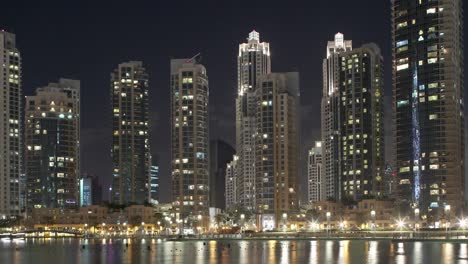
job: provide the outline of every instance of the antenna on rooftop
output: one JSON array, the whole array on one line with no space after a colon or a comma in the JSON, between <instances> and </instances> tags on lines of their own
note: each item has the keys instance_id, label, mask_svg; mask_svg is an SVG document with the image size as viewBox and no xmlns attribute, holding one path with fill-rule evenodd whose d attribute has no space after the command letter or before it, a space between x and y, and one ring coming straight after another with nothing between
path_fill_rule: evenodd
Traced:
<instances>
[{"instance_id":1,"label":"antenna on rooftop","mask_svg":"<svg viewBox=\"0 0 468 264\"><path fill-rule=\"evenodd\" d=\"M199 62L201 59L201 54L200 52L198 53L194 56L186 61L187 62L194 62L192 61L196 62ZM198 58L199 58L199 60L195 60Z\"/></svg>"}]
</instances>

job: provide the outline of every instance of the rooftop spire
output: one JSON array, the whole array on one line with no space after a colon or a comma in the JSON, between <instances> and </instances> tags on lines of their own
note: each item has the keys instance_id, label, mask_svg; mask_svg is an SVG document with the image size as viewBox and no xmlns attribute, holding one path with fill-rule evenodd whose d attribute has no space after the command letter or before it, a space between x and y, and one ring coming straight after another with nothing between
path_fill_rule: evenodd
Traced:
<instances>
[{"instance_id":1,"label":"rooftop spire","mask_svg":"<svg viewBox=\"0 0 468 264\"><path fill-rule=\"evenodd\" d=\"M249 33L248 41L249 39L249 41L254 40L259 41L260 39L259 33L254 30L253 31Z\"/></svg>"},{"instance_id":2,"label":"rooftop spire","mask_svg":"<svg viewBox=\"0 0 468 264\"><path fill-rule=\"evenodd\" d=\"M338 32L335 36L335 46L338 47L344 47L344 35L342 33Z\"/></svg>"}]
</instances>

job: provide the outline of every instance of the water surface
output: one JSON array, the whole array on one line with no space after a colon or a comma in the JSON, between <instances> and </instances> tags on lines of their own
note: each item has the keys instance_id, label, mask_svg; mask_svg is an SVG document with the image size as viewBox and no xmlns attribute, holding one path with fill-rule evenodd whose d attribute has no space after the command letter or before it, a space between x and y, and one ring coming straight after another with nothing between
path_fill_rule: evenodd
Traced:
<instances>
[{"instance_id":1,"label":"water surface","mask_svg":"<svg viewBox=\"0 0 468 264\"><path fill-rule=\"evenodd\" d=\"M340 241L334 240L287 240L283 241L275 240L242 240L220 241L163 241L155 239L147 240L128 240L120 239L108 240L66 239L38 239L14 240L4 239L0 241L0 263L150 263L468 263L468 243L440 242L408 242L345 240Z\"/></svg>"}]
</instances>

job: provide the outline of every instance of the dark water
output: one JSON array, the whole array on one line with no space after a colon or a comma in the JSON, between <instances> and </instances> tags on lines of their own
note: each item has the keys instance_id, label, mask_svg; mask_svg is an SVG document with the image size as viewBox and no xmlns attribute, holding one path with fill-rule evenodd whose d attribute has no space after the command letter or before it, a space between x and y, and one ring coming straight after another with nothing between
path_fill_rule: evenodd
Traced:
<instances>
[{"instance_id":1,"label":"dark water","mask_svg":"<svg viewBox=\"0 0 468 264\"><path fill-rule=\"evenodd\" d=\"M291 241L262 240L252 241L213 241L169 242L157 240L131 240L127 246L128 240L117 240L39 239L30 239L26 240L0 240L0 263L134 263L468 263L468 243L422 242L359 241L309 241L305 240Z\"/></svg>"}]
</instances>

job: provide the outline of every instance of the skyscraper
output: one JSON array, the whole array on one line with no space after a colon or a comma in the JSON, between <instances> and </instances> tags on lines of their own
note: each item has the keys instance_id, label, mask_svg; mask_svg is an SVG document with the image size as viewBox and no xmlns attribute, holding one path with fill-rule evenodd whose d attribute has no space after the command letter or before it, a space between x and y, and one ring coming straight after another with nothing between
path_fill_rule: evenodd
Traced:
<instances>
[{"instance_id":1,"label":"skyscraper","mask_svg":"<svg viewBox=\"0 0 468 264\"><path fill-rule=\"evenodd\" d=\"M227 164L225 172L225 208L228 210L232 209L238 206L237 201L237 167L238 157L234 154L232 161Z\"/></svg>"},{"instance_id":2,"label":"skyscraper","mask_svg":"<svg viewBox=\"0 0 468 264\"><path fill-rule=\"evenodd\" d=\"M111 74L111 93L113 113L112 123L113 131L113 136L111 153L113 164L112 201L113 203L125 205L125 204L134 203L142 204L149 199L149 180L151 159L149 137L149 118L148 95L149 86L148 81L148 75L141 61L130 61L119 65Z\"/></svg>"},{"instance_id":3,"label":"skyscraper","mask_svg":"<svg viewBox=\"0 0 468 264\"><path fill-rule=\"evenodd\" d=\"M324 86L322 104L322 141L324 168L323 195L326 199L330 197L337 200L344 200L359 201L364 197L379 196L383 195L384 146L383 119L383 60L379 48L374 44L367 44L353 50L351 41L345 41L342 34L335 34L335 42L328 42L327 57L324 61Z\"/></svg>"},{"instance_id":4,"label":"skyscraper","mask_svg":"<svg viewBox=\"0 0 468 264\"><path fill-rule=\"evenodd\" d=\"M296 71L287 73L272 73L257 77L257 88L254 93L256 100L256 125L255 152L256 160L255 164L256 174L256 201L257 211L260 215L261 229L268 229L272 226L281 227L287 223L282 221L285 215L298 209L297 185L299 169L299 135L300 131L299 124L299 75Z\"/></svg>"},{"instance_id":5,"label":"skyscraper","mask_svg":"<svg viewBox=\"0 0 468 264\"><path fill-rule=\"evenodd\" d=\"M308 163L307 167L308 177L308 202L311 203L327 200L326 199L323 194L323 185L322 183L324 174L323 171L322 148L321 141L316 141L314 146L308 153Z\"/></svg>"},{"instance_id":6,"label":"skyscraper","mask_svg":"<svg viewBox=\"0 0 468 264\"><path fill-rule=\"evenodd\" d=\"M208 78L205 67L197 62L197 56L190 59L171 59L171 129L172 139L171 143L172 153L172 171L173 205L176 211L176 217L185 223L192 224L192 229L207 223L209 200L209 167L208 102L209 95Z\"/></svg>"},{"instance_id":7,"label":"skyscraper","mask_svg":"<svg viewBox=\"0 0 468 264\"><path fill-rule=\"evenodd\" d=\"M342 52L338 55L340 68L338 88L339 104L339 154L340 189L342 199L347 199L359 202L364 197L383 196L384 184L383 180L385 163L384 154L383 107L383 60L379 48L374 44L366 44L351 51Z\"/></svg>"},{"instance_id":8,"label":"skyscraper","mask_svg":"<svg viewBox=\"0 0 468 264\"><path fill-rule=\"evenodd\" d=\"M339 168L339 115L340 97L339 93L340 75L340 68L339 53L352 50L352 41L348 40L344 40L344 35L340 33L336 33L334 41L329 41L327 45L327 56L323 61L323 94L321 106L321 116L322 144L324 173L322 185L324 185L323 194L326 198L340 199L339 177L340 173Z\"/></svg>"},{"instance_id":9,"label":"skyscraper","mask_svg":"<svg viewBox=\"0 0 468 264\"><path fill-rule=\"evenodd\" d=\"M47 87L36 88L36 95L26 97L25 125L25 140L26 150L25 160L27 195L27 207L29 211L35 208L76 208L79 204L79 175L80 171L79 162L80 108L80 80L60 79L58 83L50 83Z\"/></svg>"},{"instance_id":10,"label":"skyscraper","mask_svg":"<svg viewBox=\"0 0 468 264\"><path fill-rule=\"evenodd\" d=\"M225 210L225 185L226 187L225 180L226 166L232 159L235 151L229 144L222 140L210 140L210 176L209 180L210 194L210 207L214 207Z\"/></svg>"},{"instance_id":11,"label":"skyscraper","mask_svg":"<svg viewBox=\"0 0 468 264\"><path fill-rule=\"evenodd\" d=\"M260 36L258 32L252 31L249 35L247 42L239 45L238 64L238 94L236 100L236 148L238 159L237 167L238 167L237 195L239 205L249 210L255 209L255 132L256 127L255 122L255 113L256 109L255 96L255 92L258 77L271 72L270 50L269 43L264 42L260 42Z\"/></svg>"},{"instance_id":12,"label":"skyscraper","mask_svg":"<svg viewBox=\"0 0 468 264\"><path fill-rule=\"evenodd\" d=\"M462 0L392 0L393 80L393 97L396 156L395 158L398 181L399 201L420 208L422 213L444 211L444 208L451 208L455 212L462 206L464 197L464 116L463 95L464 91L463 34L463 21Z\"/></svg>"},{"instance_id":13,"label":"skyscraper","mask_svg":"<svg viewBox=\"0 0 468 264\"><path fill-rule=\"evenodd\" d=\"M20 215L20 180L22 161L22 128L21 124L22 102L22 85L21 78L22 74L21 57L20 53L16 46L16 35L2 30L0 32L0 77L0 110L0 208L0 218Z\"/></svg>"}]
</instances>

